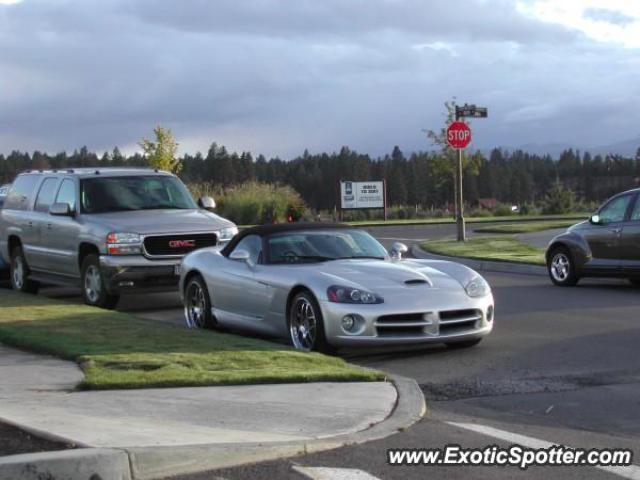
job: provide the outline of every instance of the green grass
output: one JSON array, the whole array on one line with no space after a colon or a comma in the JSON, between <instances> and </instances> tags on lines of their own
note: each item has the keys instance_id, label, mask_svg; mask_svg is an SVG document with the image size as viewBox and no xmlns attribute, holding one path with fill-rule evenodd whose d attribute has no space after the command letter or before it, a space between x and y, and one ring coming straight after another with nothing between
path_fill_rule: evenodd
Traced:
<instances>
[{"instance_id":1,"label":"green grass","mask_svg":"<svg viewBox=\"0 0 640 480\"><path fill-rule=\"evenodd\" d=\"M579 221L587 219L590 213L577 213L573 214L545 215L533 215L529 216L523 215L499 216L477 217L465 217L466 223L514 222L531 222L560 220L567 221L569 225L575 224ZM411 225L450 224L456 223L452 217L442 218L433 218L413 219L373 220L351 221L345 221L346 224L359 227L376 226ZM239 229L245 229L256 225L239 225Z\"/></svg>"},{"instance_id":2,"label":"green grass","mask_svg":"<svg viewBox=\"0 0 640 480\"><path fill-rule=\"evenodd\" d=\"M544 265L544 253L543 249L536 248L520 242L515 236L489 236L485 237L475 237L470 239L465 242L458 242L454 240L446 240L428 241L421 243L421 247L426 251L442 255L453 256L484 260L493 260L515 262Z\"/></svg>"},{"instance_id":3,"label":"green grass","mask_svg":"<svg viewBox=\"0 0 640 480\"><path fill-rule=\"evenodd\" d=\"M571 225L587 218L589 213L578 213L574 214L548 215L536 215L526 216L522 215L500 216L476 217L465 217L466 223L514 222L519 222L560 221L567 221ZM446 224L455 223L455 219L451 218L429 218L425 219L397 219L384 221L382 220L373 220L344 222L350 225L357 226L372 226L401 225Z\"/></svg>"},{"instance_id":4,"label":"green grass","mask_svg":"<svg viewBox=\"0 0 640 480\"><path fill-rule=\"evenodd\" d=\"M554 220L550 221L539 221L519 223L512 223L487 226L474 229L475 232L482 233L513 234L538 232L551 229L562 228L566 228L571 226L578 222L573 220L569 221L563 220Z\"/></svg>"},{"instance_id":5,"label":"green grass","mask_svg":"<svg viewBox=\"0 0 640 480\"><path fill-rule=\"evenodd\" d=\"M93 389L135 388L324 381L374 381L386 378L381 372L350 365L341 359L316 353L302 353L286 346L257 339L208 331L192 330L140 319L131 315L0 289L0 342L24 349L49 354L78 362L86 377L79 387Z\"/></svg>"}]
</instances>

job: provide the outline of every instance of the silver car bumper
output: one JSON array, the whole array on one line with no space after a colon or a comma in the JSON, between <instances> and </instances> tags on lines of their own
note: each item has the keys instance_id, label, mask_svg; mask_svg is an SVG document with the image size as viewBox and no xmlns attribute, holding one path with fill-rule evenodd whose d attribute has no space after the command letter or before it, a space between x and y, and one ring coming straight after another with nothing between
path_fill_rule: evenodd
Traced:
<instances>
[{"instance_id":1,"label":"silver car bumper","mask_svg":"<svg viewBox=\"0 0 640 480\"><path fill-rule=\"evenodd\" d=\"M398 304L384 304L366 305L342 304L325 301L319 302L324 320L325 332L328 342L335 346L357 346L394 345L428 343L441 343L470 340L482 337L490 333L493 328L494 304L492 294L479 298L460 298L455 302L431 302L428 307L408 307ZM356 318L358 327L351 332L344 331L341 320L348 314Z\"/></svg>"}]
</instances>

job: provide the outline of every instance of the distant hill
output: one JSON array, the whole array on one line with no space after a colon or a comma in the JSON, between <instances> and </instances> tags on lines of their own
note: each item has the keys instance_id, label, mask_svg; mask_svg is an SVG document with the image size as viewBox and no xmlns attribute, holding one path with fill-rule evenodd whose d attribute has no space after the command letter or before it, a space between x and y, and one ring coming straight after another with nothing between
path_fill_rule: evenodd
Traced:
<instances>
[{"instance_id":1,"label":"distant hill","mask_svg":"<svg viewBox=\"0 0 640 480\"><path fill-rule=\"evenodd\" d=\"M640 135L634 139L631 139L607 145L586 149L593 154L598 154L605 155L610 153L622 155L626 157L634 157L640 145Z\"/></svg>"},{"instance_id":2,"label":"distant hill","mask_svg":"<svg viewBox=\"0 0 640 480\"><path fill-rule=\"evenodd\" d=\"M556 158L564 151L570 148L583 152L587 151L593 155L597 155L618 154L627 157L634 157L640 145L640 134L635 138L621 141L605 145L592 146L576 145L561 143L537 144L526 144L515 147L504 146L500 148L511 151L521 150L531 154L543 155L548 154ZM483 149L483 153L489 154L490 150Z\"/></svg>"}]
</instances>

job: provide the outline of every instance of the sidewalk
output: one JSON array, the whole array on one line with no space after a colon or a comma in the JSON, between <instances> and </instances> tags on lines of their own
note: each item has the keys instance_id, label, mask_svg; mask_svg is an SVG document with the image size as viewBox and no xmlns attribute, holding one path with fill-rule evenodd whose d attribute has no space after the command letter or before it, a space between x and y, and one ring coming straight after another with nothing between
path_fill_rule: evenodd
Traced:
<instances>
[{"instance_id":1,"label":"sidewalk","mask_svg":"<svg viewBox=\"0 0 640 480\"><path fill-rule=\"evenodd\" d=\"M396 402L396 392L392 384L385 382L363 383L318 383L99 391L72 391L82 377L82 373L75 363L0 346L0 418L72 440L76 443L94 447L136 447L255 442L300 441L326 437L363 430L387 417Z\"/></svg>"},{"instance_id":2,"label":"sidewalk","mask_svg":"<svg viewBox=\"0 0 640 480\"><path fill-rule=\"evenodd\" d=\"M18 478L32 479L43 472L57 472L65 478L82 478L70 473L100 467L102 478L153 478L217 468L312 451L316 451L387 436L416 422L424 412L424 398L415 382L399 378L391 382L281 384L237 386L97 391L75 391L75 386L82 378L82 372L75 363L26 352L0 345L0 419L38 435L91 448L58 452L0 457L0 476L28 471L33 474Z\"/></svg>"}]
</instances>

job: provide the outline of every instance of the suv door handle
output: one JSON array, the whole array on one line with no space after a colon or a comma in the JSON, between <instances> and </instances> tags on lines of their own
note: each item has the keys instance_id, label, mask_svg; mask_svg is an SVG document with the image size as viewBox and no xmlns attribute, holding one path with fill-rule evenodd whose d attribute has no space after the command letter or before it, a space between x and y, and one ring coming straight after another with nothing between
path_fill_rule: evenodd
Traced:
<instances>
[{"instance_id":1,"label":"suv door handle","mask_svg":"<svg viewBox=\"0 0 640 480\"><path fill-rule=\"evenodd\" d=\"M622 230L622 229L623 228L620 227L612 229L613 233L619 234Z\"/></svg>"},{"instance_id":2,"label":"suv door handle","mask_svg":"<svg viewBox=\"0 0 640 480\"><path fill-rule=\"evenodd\" d=\"M48 223L47 225L47 229L52 229L52 223Z\"/></svg>"}]
</instances>

